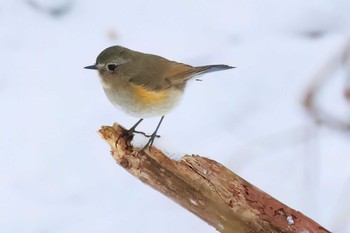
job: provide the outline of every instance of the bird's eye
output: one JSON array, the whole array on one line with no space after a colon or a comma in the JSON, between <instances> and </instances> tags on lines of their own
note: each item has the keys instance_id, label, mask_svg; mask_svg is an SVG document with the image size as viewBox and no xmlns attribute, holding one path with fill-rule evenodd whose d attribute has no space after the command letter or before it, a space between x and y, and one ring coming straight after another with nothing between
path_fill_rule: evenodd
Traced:
<instances>
[{"instance_id":1,"label":"bird's eye","mask_svg":"<svg viewBox=\"0 0 350 233\"><path fill-rule=\"evenodd\" d=\"M109 64L108 63L107 68L109 71L114 71L117 67L117 65L115 64Z\"/></svg>"}]
</instances>

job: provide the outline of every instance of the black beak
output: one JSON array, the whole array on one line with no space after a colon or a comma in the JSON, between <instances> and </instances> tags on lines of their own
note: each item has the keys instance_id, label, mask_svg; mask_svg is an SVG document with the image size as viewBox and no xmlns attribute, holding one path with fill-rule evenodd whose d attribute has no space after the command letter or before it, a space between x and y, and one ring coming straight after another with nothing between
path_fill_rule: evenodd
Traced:
<instances>
[{"instance_id":1,"label":"black beak","mask_svg":"<svg viewBox=\"0 0 350 233\"><path fill-rule=\"evenodd\" d=\"M84 69L88 69L97 70L97 66L95 65L92 65L84 67Z\"/></svg>"}]
</instances>

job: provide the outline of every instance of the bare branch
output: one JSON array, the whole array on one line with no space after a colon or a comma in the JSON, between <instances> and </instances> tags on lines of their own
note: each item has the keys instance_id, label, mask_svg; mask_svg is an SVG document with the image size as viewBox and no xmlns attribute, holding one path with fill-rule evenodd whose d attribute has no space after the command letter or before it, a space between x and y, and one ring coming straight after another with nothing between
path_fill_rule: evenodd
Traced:
<instances>
[{"instance_id":1,"label":"bare branch","mask_svg":"<svg viewBox=\"0 0 350 233\"><path fill-rule=\"evenodd\" d=\"M98 131L102 137L110 146L112 150L112 155L116 162L137 178L163 194L198 216L221 232L225 233L256 232L300 232L319 233L330 232L301 213L290 208L257 188L232 172L217 162L197 155L185 156L179 161L172 160L154 147L143 152L131 146L130 139L126 134L126 130L116 124L112 127L104 126Z\"/></svg>"}]
</instances>

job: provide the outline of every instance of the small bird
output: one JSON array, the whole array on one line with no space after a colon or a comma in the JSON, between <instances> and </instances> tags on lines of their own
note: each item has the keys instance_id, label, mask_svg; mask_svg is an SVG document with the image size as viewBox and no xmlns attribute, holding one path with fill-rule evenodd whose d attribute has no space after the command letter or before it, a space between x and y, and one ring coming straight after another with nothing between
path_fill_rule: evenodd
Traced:
<instances>
[{"instance_id":1,"label":"small bird","mask_svg":"<svg viewBox=\"0 0 350 233\"><path fill-rule=\"evenodd\" d=\"M171 110L178 105L184 92L187 81L199 75L212 72L235 68L227 65L219 65L193 66L168 60L160 56L138 52L119 46L113 46L105 49L98 56L94 65L83 67L87 69L97 70L105 93L109 100L115 107L120 108L127 113L132 116L140 118L128 131L131 136L134 133L140 133L150 138L146 145L142 149L152 146L155 137L158 137L157 132L166 114ZM160 120L154 132L150 135L135 130L144 118L156 116L161 116Z\"/></svg>"}]
</instances>

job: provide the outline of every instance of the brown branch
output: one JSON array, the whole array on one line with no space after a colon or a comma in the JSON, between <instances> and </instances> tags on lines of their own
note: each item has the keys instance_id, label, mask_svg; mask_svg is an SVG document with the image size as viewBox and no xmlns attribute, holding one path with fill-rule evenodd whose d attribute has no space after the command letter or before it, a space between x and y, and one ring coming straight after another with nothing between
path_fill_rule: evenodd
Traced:
<instances>
[{"instance_id":1,"label":"brown branch","mask_svg":"<svg viewBox=\"0 0 350 233\"><path fill-rule=\"evenodd\" d=\"M116 124L112 127L104 126L98 131L102 137L110 145L113 157L117 163L143 182L167 196L211 225L221 232L227 233L254 232L316 232L323 233L328 231L312 220L301 213L290 208L257 188L232 172L217 162L197 155L185 156L179 161L172 160L154 147L147 151L143 152L131 146L130 137L126 137L126 130Z\"/></svg>"}]
</instances>

